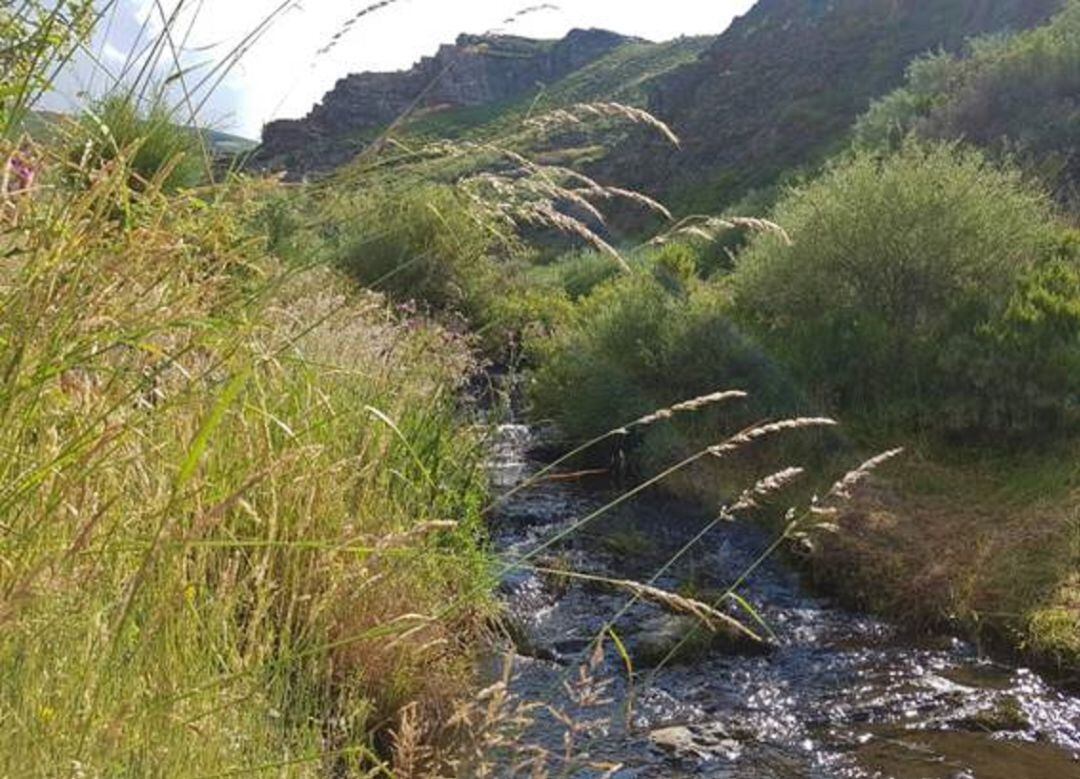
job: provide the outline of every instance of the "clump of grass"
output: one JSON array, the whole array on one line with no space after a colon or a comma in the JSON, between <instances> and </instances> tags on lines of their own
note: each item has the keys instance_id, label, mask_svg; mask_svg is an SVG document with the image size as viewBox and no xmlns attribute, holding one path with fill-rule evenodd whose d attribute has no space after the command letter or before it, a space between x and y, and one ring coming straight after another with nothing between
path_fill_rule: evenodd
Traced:
<instances>
[{"instance_id":1,"label":"clump of grass","mask_svg":"<svg viewBox=\"0 0 1080 779\"><path fill-rule=\"evenodd\" d=\"M892 468L888 482L871 482L851 492L851 504L823 519L841 530L826 537L811 562L815 579L848 602L883 611L915 628L940 627L962 630L986 646L1023 651L1029 660L1072 679L1080 666L1080 644L1076 627L1080 613L1076 576L1080 550L1080 523L1077 518L1075 443L1063 443L1038 452L1000 454L943 452L919 447Z\"/></svg>"},{"instance_id":2,"label":"clump of grass","mask_svg":"<svg viewBox=\"0 0 1080 779\"><path fill-rule=\"evenodd\" d=\"M117 92L94 103L84 110L77 124L68 128L71 170L83 181L106 174L106 170L120 161L129 172L129 187L140 192L153 185L168 193L195 186L206 181L209 175L209 163L202 136L195 130L178 124L176 113L168 107L163 96L152 97L142 106L134 95Z\"/></svg>"}]
</instances>

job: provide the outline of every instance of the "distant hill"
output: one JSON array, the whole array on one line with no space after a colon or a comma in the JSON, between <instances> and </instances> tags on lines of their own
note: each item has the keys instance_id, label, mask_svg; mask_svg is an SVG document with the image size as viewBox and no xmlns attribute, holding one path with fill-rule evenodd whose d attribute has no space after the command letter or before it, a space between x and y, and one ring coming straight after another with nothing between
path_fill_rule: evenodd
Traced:
<instances>
[{"instance_id":1,"label":"distant hill","mask_svg":"<svg viewBox=\"0 0 1080 779\"><path fill-rule=\"evenodd\" d=\"M762 0L720 36L652 43L597 30L576 30L560 41L539 41L501 36L465 36L403 73L357 74L343 79L306 118L268 124L254 161L262 168L286 170L294 176L331 171L347 163L403 113L409 119L396 128L399 135L432 138L486 137L512 127L531 113L592 101L619 101L646 107L673 127L684 143L678 150L643 133L630 132L616 147L578 158L593 175L660 195L681 210L717 211L755 189L773 186L784 174L816 165L848 141L854 122L875 100L902 85L909 62L928 51L958 52L974 35L1027 29L1046 21L1061 6L1062 0Z\"/></svg>"},{"instance_id":2,"label":"distant hill","mask_svg":"<svg viewBox=\"0 0 1080 779\"><path fill-rule=\"evenodd\" d=\"M211 150L217 154L228 155L244 154L254 151L260 143L251 139L212 129L203 129L202 132Z\"/></svg>"},{"instance_id":3,"label":"distant hill","mask_svg":"<svg viewBox=\"0 0 1080 779\"><path fill-rule=\"evenodd\" d=\"M693 61L713 39L689 38L657 44L600 30L574 30L560 41L538 41L506 36L463 36L406 72L355 74L341 80L304 119L274 121L265 127L262 146L255 158L257 165L299 174L325 172L347 163L389 124L405 114L409 115L401 131L416 136L457 138L467 135L490 135L532 113L582 101L605 99L645 105L651 83L673 68Z\"/></svg>"}]
</instances>

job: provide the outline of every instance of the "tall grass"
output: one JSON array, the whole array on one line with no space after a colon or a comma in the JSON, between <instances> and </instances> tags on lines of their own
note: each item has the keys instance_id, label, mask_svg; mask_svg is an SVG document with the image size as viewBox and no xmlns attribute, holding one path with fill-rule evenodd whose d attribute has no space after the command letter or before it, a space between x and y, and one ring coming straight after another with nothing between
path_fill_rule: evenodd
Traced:
<instances>
[{"instance_id":1,"label":"tall grass","mask_svg":"<svg viewBox=\"0 0 1080 779\"><path fill-rule=\"evenodd\" d=\"M471 363L461 339L421 322L398 326L383 303L329 271L290 272L276 261L250 226L265 185L237 182L206 191L166 197L161 178L142 187L125 220L113 219L118 201L130 200L131 162L123 157L86 185L6 196L3 214L0 325L3 361L0 383L0 558L1 774L23 776L149 774L167 776L212 776L270 765L289 766L290 775L321 775L345 766L373 768L402 707L413 704L426 728L466 689L471 659L464 642L489 610L479 524L485 489L478 441L457 420L455 390ZM57 170L68 162L39 148L34 155L41 170ZM449 597L459 605L450 617L433 617Z\"/></svg>"},{"instance_id":2,"label":"tall grass","mask_svg":"<svg viewBox=\"0 0 1080 779\"><path fill-rule=\"evenodd\" d=\"M212 161L203 139L195 129L178 125L175 112L170 109L163 94L159 93L149 98L142 107L131 98L120 94L109 95L87 107L77 123L61 129L69 146L73 169L84 178L95 175L124 157L124 166L130 171L129 187L139 191L153 183L168 193L206 183L212 178Z\"/></svg>"},{"instance_id":3,"label":"tall grass","mask_svg":"<svg viewBox=\"0 0 1080 779\"><path fill-rule=\"evenodd\" d=\"M52 3L39 0L15 0L0 9L0 124L0 138L12 139L19 133L31 108L40 96L50 89L55 77L89 35L97 19L94 0L60 0Z\"/></svg>"}]
</instances>

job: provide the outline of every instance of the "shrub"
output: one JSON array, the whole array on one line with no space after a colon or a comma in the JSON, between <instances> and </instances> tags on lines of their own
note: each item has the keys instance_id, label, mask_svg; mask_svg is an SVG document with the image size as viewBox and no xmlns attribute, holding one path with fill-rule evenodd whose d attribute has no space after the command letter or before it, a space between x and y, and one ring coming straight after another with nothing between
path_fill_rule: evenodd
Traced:
<instances>
[{"instance_id":1,"label":"shrub","mask_svg":"<svg viewBox=\"0 0 1080 779\"><path fill-rule=\"evenodd\" d=\"M656 273L638 272L607 283L582 302L571 321L540 346L542 357L530 389L536 415L556 421L562 432L574 440L586 440L651 411L685 399L721 389L742 389L752 393L752 403L741 412L747 415L765 415L794 407L797 398L781 372L738 331L729 318L724 290L686 277L675 287L663 263ZM717 434L717 413L729 420L740 417L731 407L689 416L677 434L684 440L693 438L695 429Z\"/></svg>"},{"instance_id":2,"label":"shrub","mask_svg":"<svg viewBox=\"0 0 1080 779\"><path fill-rule=\"evenodd\" d=\"M894 149L900 146L905 138L930 111L945 98L950 83L957 78L959 69L958 61L952 54L936 52L916 59L908 66L905 85L873 103L869 111L858 120L855 129L855 143L860 146L875 149Z\"/></svg>"},{"instance_id":3,"label":"shrub","mask_svg":"<svg viewBox=\"0 0 1080 779\"><path fill-rule=\"evenodd\" d=\"M759 236L741 257L733 280L739 317L831 406L913 429L993 433L1029 431L1060 421L1074 401L1064 385L1074 383L1051 364L1063 354L1075 354L1075 252L1060 245L1060 231L1046 197L1025 184L1016 172L992 167L979 153L950 146L907 145L885 160L862 152L837 165L819 180L792 192L779 204L775 218L790 232L793 246L768 235Z\"/></svg>"},{"instance_id":4,"label":"shrub","mask_svg":"<svg viewBox=\"0 0 1080 779\"><path fill-rule=\"evenodd\" d=\"M404 191L383 189L344 199L330 206L338 222L344 226L334 238L339 264L362 284L384 291L401 301L418 300L437 310L457 310L479 325L483 323L495 297L507 282L506 268L501 268L496 255L507 255L512 243L497 231L483 213L448 185L425 184Z\"/></svg>"},{"instance_id":5,"label":"shrub","mask_svg":"<svg viewBox=\"0 0 1080 779\"><path fill-rule=\"evenodd\" d=\"M558 284L571 300L579 300L588 296L600 285L618 276L621 270L611 257L593 249L584 249L568 253L558 258L551 266Z\"/></svg>"},{"instance_id":6,"label":"shrub","mask_svg":"<svg viewBox=\"0 0 1080 779\"><path fill-rule=\"evenodd\" d=\"M581 249L564 254L551 263L535 268L531 274L531 282L549 287L553 286L564 292L571 301L578 301L588 297L600 286L621 276L625 272L610 255L594 249ZM659 272L671 281L686 280L698 274L701 256L695 249L684 243L673 242L660 246L645 246L625 254L625 259L632 267L645 271Z\"/></svg>"}]
</instances>

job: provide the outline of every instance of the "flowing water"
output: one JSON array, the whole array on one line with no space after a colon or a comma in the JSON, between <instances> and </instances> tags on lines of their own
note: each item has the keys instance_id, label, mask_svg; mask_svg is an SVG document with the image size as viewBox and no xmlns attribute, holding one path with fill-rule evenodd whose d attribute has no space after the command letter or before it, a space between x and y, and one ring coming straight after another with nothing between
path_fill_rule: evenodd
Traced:
<instances>
[{"instance_id":1,"label":"flowing water","mask_svg":"<svg viewBox=\"0 0 1080 779\"><path fill-rule=\"evenodd\" d=\"M559 542L533 561L548 572L515 571L504 576L501 589L518 634L511 688L518 700L541 702L560 715L539 708L521 743L563 754L568 730L562 715L574 724L573 751L597 763L618 764L617 779L708 777L719 779L768 779L786 777L925 779L1080 779L1080 699L1057 689L1034 672L985 660L970 644L950 637L913 639L880 619L848 611L807 591L796 573L774 558L758 569L740 590L775 635L771 652L745 652L733 646L706 648L692 658L654 670L638 665L630 681L622 653L608 640L603 660L581 682L581 669L591 657L590 642L629 601L627 593L551 573L562 569L646 582L711 519L681 504L654 500L634 502ZM515 495L501 507L492 527L498 549L511 558L529 552L614 496L607 486L549 480ZM656 583L669 591L692 582L696 592L720 591L742 575L771 540L749 524L719 525ZM685 623L648 604L636 603L613 626L629 655L639 655ZM532 435L526 427L507 425L502 430L491 468L497 486L507 490L538 467L527 455ZM603 776L602 770L578 767L568 773L575 777Z\"/></svg>"}]
</instances>

